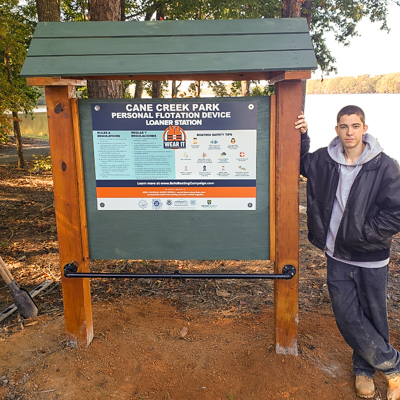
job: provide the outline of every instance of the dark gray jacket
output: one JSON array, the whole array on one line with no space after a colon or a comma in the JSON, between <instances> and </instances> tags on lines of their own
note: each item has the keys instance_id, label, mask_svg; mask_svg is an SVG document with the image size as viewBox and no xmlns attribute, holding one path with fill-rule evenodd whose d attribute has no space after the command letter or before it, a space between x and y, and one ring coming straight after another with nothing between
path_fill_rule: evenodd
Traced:
<instances>
[{"instance_id":1,"label":"dark gray jacket","mask_svg":"<svg viewBox=\"0 0 400 400\"><path fill-rule=\"evenodd\" d=\"M392 236L400 231L400 170L397 162L382 152L370 161L363 165L352 186L336 238L333 256L347 261L377 261L389 258ZM313 245L324 250L339 178L339 170L338 165L329 155L326 147L320 149L313 153L309 153L309 138L307 133L302 135L301 148L301 174L307 178L307 208L309 239Z\"/></svg>"}]
</instances>

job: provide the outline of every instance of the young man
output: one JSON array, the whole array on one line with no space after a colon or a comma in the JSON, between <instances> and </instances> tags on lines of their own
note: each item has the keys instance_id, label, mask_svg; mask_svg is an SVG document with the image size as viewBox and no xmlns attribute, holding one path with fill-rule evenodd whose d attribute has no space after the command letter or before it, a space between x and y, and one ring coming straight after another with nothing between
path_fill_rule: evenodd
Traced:
<instances>
[{"instance_id":1,"label":"young man","mask_svg":"<svg viewBox=\"0 0 400 400\"><path fill-rule=\"evenodd\" d=\"M302 113L294 126L301 131L301 174L307 178L307 207L309 238L312 244L326 252L327 260L327 283L338 328L346 341L353 348L353 368L357 395L363 398L374 398L375 388L373 378L376 370L383 372L388 380L387 400L400 400L400 353L389 344L389 330L386 303L389 258L392 236L400 231L400 172L398 163L386 155L375 138L368 134L364 113L358 106L347 106L338 112L336 131L337 135L328 146L309 154L309 140L306 121Z\"/></svg>"}]
</instances>

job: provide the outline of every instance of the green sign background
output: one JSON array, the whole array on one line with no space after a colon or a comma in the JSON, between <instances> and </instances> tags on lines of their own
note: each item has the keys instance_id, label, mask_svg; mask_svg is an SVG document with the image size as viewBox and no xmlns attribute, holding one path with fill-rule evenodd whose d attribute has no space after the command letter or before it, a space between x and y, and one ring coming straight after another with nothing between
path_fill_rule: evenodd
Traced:
<instances>
[{"instance_id":1,"label":"green sign background","mask_svg":"<svg viewBox=\"0 0 400 400\"><path fill-rule=\"evenodd\" d=\"M88 99L79 100L81 132L84 172L90 259L97 259L239 259L248 260L269 259L269 242L270 238L269 225L270 123L270 97L250 98L257 102L257 209L253 211L162 211L98 211L96 201L96 185L91 112L90 105L94 100ZM189 102L207 102L207 99L163 99L158 100L166 103ZM249 98L217 98L218 102L248 102ZM120 99L103 99L94 101L97 103L124 102ZM154 100L140 100L139 103L156 101ZM130 99L125 102L133 103L137 100Z\"/></svg>"}]
</instances>

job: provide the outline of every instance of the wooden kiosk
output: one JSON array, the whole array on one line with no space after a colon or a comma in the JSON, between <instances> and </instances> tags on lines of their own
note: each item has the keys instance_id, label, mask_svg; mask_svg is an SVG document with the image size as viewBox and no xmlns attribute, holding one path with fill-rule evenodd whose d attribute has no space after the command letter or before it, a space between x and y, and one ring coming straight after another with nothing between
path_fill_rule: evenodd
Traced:
<instances>
[{"instance_id":1,"label":"wooden kiosk","mask_svg":"<svg viewBox=\"0 0 400 400\"><path fill-rule=\"evenodd\" d=\"M261 175L268 175L268 196L260 196L260 212L264 213L266 222L260 227L269 233L261 234L267 242L268 252L259 252L275 263L275 273L280 273L285 265L291 265L298 269L298 192L300 135L293 127L302 106L302 80L311 78L311 70L316 68L316 61L305 19L289 19L123 22L38 23L21 75L26 77L29 85L45 86L54 186L54 191L67 339L70 345L77 347L88 347L93 337L93 329L89 278L69 279L64 277L63 271L65 264L76 263L79 272L89 272L89 258L101 258L92 256L90 226L91 214L98 215L97 210L93 210L85 181L92 180L86 176L81 144L87 139L80 127L83 123L80 105L75 93L75 86L84 86L87 79L172 80L267 80L275 85L275 95L268 99L267 115L263 123L269 130L268 144L270 151L261 167ZM274 295L274 327L276 352L297 355L298 291L298 273L292 280L275 280ZM169 259L190 258L190 253L168 253ZM135 247L132 242L131 259L145 258L140 254L135 258ZM235 258L225 249L220 258ZM228 215L231 211L220 211L213 215ZM220 254L206 253L202 259ZM243 211L247 213L243 220L252 215L252 211ZM141 213L151 216L159 212L147 212ZM149 253L149 258L157 259L160 255L153 256ZM242 218L240 212L236 212L237 218ZM181 214L192 215L190 210ZM259 107L259 116L264 109Z\"/></svg>"}]
</instances>

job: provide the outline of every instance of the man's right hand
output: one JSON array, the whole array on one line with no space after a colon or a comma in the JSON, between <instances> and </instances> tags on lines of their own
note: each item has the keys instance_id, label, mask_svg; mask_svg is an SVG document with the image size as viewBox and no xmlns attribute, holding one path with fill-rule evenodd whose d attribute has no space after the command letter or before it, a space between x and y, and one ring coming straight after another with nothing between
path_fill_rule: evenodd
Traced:
<instances>
[{"instance_id":1,"label":"man's right hand","mask_svg":"<svg viewBox=\"0 0 400 400\"><path fill-rule=\"evenodd\" d=\"M295 129L299 129L302 134L306 133L308 129L308 125L305 119L303 112L301 112L301 114L297 117L299 118L298 121L295 122Z\"/></svg>"}]
</instances>

